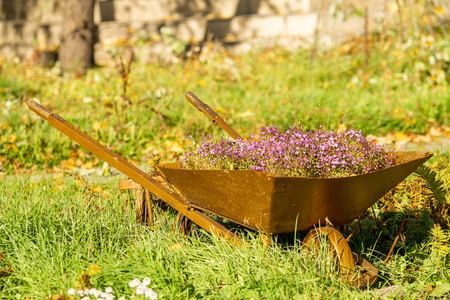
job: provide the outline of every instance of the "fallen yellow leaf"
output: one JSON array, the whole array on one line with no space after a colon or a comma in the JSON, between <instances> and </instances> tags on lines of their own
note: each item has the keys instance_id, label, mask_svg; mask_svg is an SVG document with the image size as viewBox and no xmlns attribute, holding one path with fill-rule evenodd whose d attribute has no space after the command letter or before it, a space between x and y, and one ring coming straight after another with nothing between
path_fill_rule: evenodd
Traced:
<instances>
[{"instance_id":1,"label":"fallen yellow leaf","mask_svg":"<svg viewBox=\"0 0 450 300\"><path fill-rule=\"evenodd\" d=\"M91 161L88 162L82 165L82 168L87 169L92 169L94 167L94 163Z\"/></svg>"},{"instance_id":2,"label":"fallen yellow leaf","mask_svg":"<svg viewBox=\"0 0 450 300\"><path fill-rule=\"evenodd\" d=\"M394 138L397 143L400 142L405 142L409 139L408 138L405 133L401 132L398 132L394 133Z\"/></svg>"},{"instance_id":3,"label":"fallen yellow leaf","mask_svg":"<svg viewBox=\"0 0 450 300\"><path fill-rule=\"evenodd\" d=\"M95 192L100 193L103 191L103 188L99 186L95 186L91 189Z\"/></svg>"},{"instance_id":4,"label":"fallen yellow leaf","mask_svg":"<svg viewBox=\"0 0 450 300\"><path fill-rule=\"evenodd\" d=\"M184 247L183 246L181 243L178 243L168 246L168 249L173 250L179 250Z\"/></svg>"},{"instance_id":5,"label":"fallen yellow leaf","mask_svg":"<svg viewBox=\"0 0 450 300\"><path fill-rule=\"evenodd\" d=\"M18 152L18 149L16 145L14 144L10 144L6 146L6 149L9 150L13 150L14 152Z\"/></svg>"},{"instance_id":6,"label":"fallen yellow leaf","mask_svg":"<svg viewBox=\"0 0 450 300\"><path fill-rule=\"evenodd\" d=\"M100 266L98 265L91 265L89 268L88 274L90 275L94 275L100 273L101 273L100 268Z\"/></svg>"},{"instance_id":7,"label":"fallen yellow leaf","mask_svg":"<svg viewBox=\"0 0 450 300\"><path fill-rule=\"evenodd\" d=\"M166 141L165 144L168 151L175 152L183 152L184 150L181 146L177 141Z\"/></svg>"},{"instance_id":8,"label":"fallen yellow leaf","mask_svg":"<svg viewBox=\"0 0 450 300\"><path fill-rule=\"evenodd\" d=\"M9 141L10 143L14 143L16 141L17 137L15 134L13 134L9 136Z\"/></svg>"},{"instance_id":9,"label":"fallen yellow leaf","mask_svg":"<svg viewBox=\"0 0 450 300\"><path fill-rule=\"evenodd\" d=\"M442 132L440 128L438 127L434 127L434 126L430 128L429 132L431 136L436 137L441 136L442 134Z\"/></svg>"},{"instance_id":10,"label":"fallen yellow leaf","mask_svg":"<svg viewBox=\"0 0 450 300\"><path fill-rule=\"evenodd\" d=\"M438 14L445 15L446 13L444 8L442 7L444 6L437 6L435 9L436 14Z\"/></svg>"}]
</instances>

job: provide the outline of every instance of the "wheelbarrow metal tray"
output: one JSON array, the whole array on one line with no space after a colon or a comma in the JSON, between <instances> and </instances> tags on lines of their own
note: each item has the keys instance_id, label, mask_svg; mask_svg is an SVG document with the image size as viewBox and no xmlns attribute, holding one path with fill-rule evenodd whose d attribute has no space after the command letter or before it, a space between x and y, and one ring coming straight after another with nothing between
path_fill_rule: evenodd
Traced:
<instances>
[{"instance_id":1,"label":"wheelbarrow metal tray","mask_svg":"<svg viewBox=\"0 0 450 300\"><path fill-rule=\"evenodd\" d=\"M181 169L175 164L156 167L162 174L170 185L194 207L209 212L250 228L260 230L270 234L276 234L308 229L316 225L325 224L327 218L333 225L343 225L351 222L433 155L428 152L403 151L393 153L397 165L385 169L361 175L337 178L282 177L260 172L243 170L191 170Z\"/></svg>"}]
</instances>

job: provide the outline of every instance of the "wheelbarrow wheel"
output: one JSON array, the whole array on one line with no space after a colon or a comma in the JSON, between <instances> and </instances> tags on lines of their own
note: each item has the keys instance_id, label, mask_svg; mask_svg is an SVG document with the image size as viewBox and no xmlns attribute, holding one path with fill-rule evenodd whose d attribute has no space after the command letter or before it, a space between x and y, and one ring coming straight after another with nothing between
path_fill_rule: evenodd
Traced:
<instances>
[{"instance_id":1,"label":"wheelbarrow wheel","mask_svg":"<svg viewBox=\"0 0 450 300\"><path fill-rule=\"evenodd\" d=\"M346 284L357 287L369 286L375 282L378 274L378 270L366 260L352 252L345 238L337 229L330 227L321 227L310 230L303 242L302 248L313 253L317 253L320 249L321 242L327 243L332 256L336 263L340 277Z\"/></svg>"}]
</instances>

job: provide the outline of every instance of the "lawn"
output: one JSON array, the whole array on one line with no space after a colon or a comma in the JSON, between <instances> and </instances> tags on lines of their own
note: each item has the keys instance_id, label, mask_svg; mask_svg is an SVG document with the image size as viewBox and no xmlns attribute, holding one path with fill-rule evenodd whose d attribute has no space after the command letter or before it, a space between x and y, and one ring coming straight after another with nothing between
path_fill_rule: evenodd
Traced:
<instances>
[{"instance_id":1,"label":"lawn","mask_svg":"<svg viewBox=\"0 0 450 300\"><path fill-rule=\"evenodd\" d=\"M446 36L436 34L431 41L411 34L411 41L400 46L397 39L371 38L369 58L356 41L320 52L311 60L311 50L305 49L289 52L278 47L235 56L222 52L186 59L176 63L131 64L131 73L122 77L118 66L92 68L82 79L60 74L58 65L48 70L26 62L2 61L0 91L0 299L74 299L81 296L67 296L69 289L112 288L115 295L128 297L137 291L128 285L134 279L151 278L150 286L163 299L281 299L366 298L401 297L407 299L441 297L450 291L450 235L448 218L450 175L448 149L437 153L420 174L411 176L386 195L358 220L342 228L343 235L349 237L352 250L366 258L381 271L376 285L361 289L349 287L341 281L333 263L325 250L315 260L300 248L306 232L279 235L270 248L263 245L257 232L249 231L217 217L247 242L243 247L232 246L195 226L188 237L172 231L177 212L157 210L155 228L137 222L133 201L127 193L118 191L118 180L124 177L50 126L26 107L27 101L33 99L62 116L94 138L147 171L157 162L173 161L184 152L189 142L188 135L200 140L203 133L219 136L225 134L184 99L184 92L191 91L208 104L245 138L258 132L260 127L274 125L287 127L300 124L313 131L321 126L328 130L351 128L376 138L393 136L393 143L447 136L450 131L449 60L450 42ZM383 288L394 287L390 295L383 296Z\"/></svg>"}]
</instances>

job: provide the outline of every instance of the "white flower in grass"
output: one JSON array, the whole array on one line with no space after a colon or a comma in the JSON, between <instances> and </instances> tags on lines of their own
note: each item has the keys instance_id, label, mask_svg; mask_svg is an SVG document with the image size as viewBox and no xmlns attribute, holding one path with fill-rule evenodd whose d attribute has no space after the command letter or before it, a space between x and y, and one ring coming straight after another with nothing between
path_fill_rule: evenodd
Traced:
<instances>
[{"instance_id":1,"label":"white flower in grass","mask_svg":"<svg viewBox=\"0 0 450 300\"><path fill-rule=\"evenodd\" d=\"M139 286L139 284L142 282L138 279L133 279L133 280L129 282L129 287L132 288Z\"/></svg>"},{"instance_id":2,"label":"white flower in grass","mask_svg":"<svg viewBox=\"0 0 450 300\"><path fill-rule=\"evenodd\" d=\"M138 286L138 289L140 287L145 289L147 286L146 284L142 283L141 282Z\"/></svg>"},{"instance_id":3,"label":"white flower in grass","mask_svg":"<svg viewBox=\"0 0 450 300\"><path fill-rule=\"evenodd\" d=\"M96 298L99 298L101 296L102 292L101 290L95 290L93 294Z\"/></svg>"},{"instance_id":4,"label":"white flower in grass","mask_svg":"<svg viewBox=\"0 0 450 300\"><path fill-rule=\"evenodd\" d=\"M81 300L90 300L90 297L88 296L84 296L86 297L81 298Z\"/></svg>"},{"instance_id":5,"label":"white flower in grass","mask_svg":"<svg viewBox=\"0 0 450 300\"><path fill-rule=\"evenodd\" d=\"M136 294L139 295L145 294L144 293L146 289L146 287L144 286L138 286L136 290Z\"/></svg>"},{"instance_id":6,"label":"white flower in grass","mask_svg":"<svg viewBox=\"0 0 450 300\"><path fill-rule=\"evenodd\" d=\"M111 287L107 287L106 289L105 287L105 292L111 294L113 292L113 288Z\"/></svg>"},{"instance_id":7,"label":"white flower in grass","mask_svg":"<svg viewBox=\"0 0 450 300\"><path fill-rule=\"evenodd\" d=\"M85 291L83 290L78 290L76 293L81 297L85 296Z\"/></svg>"},{"instance_id":8,"label":"white flower in grass","mask_svg":"<svg viewBox=\"0 0 450 300\"><path fill-rule=\"evenodd\" d=\"M116 298L116 296L112 294L107 294L107 297L104 298L107 300L112 300Z\"/></svg>"},{"instance_id":9,"label":"white flower in grass","mask_svg":"<svg viewBox=\"0 0 450 300\"><path fill-rule=\"evenodd\" d=\"M126 300L126 298L127 297L123 296L118 299L119 300Z\"/></svg>"},{"instance_id":10,"label":"white flower in grass","mask_svg":"<svg viewBox=\"0 0 450 300\"><path fill-rule=\"evenodd\" d=\"M152 289L151 288L147 288L145 291L145 297L148 298L153 299L151 300L156 300L158 297L158 293Z\"/></svg>"},{"instance_id":11,"label":"white flower in grass","mask_svg":"<svg viewBox=\"0 0 450 300\"><path fill-rule=\"evenodd\" d=\"M151 283L151 279L149 277L145 277L143 280L142 285L143 283L146 287L147 286Z\"/></svg>"},{"instance_id":12,"label":"white flower in grass","mask_svg":"<svg viewBox=\"0 0 450 300\"><path fill-rule=\"evenodd\" d=\"M93 288L90 289L85 292L89 295L91 295L95 296L97 292L97 289Z\"/></svg>"},{"instance_id":13,"label":"white flower in grass","mask_svg":"<svg viewBox=\"0 0 450 300\"><path fill-rule=\"evenodd\" d=\"M71 288L67 290L67 295L75 295L76 294L76 290L73 288Z\"/></svg>"}]
</instances>

